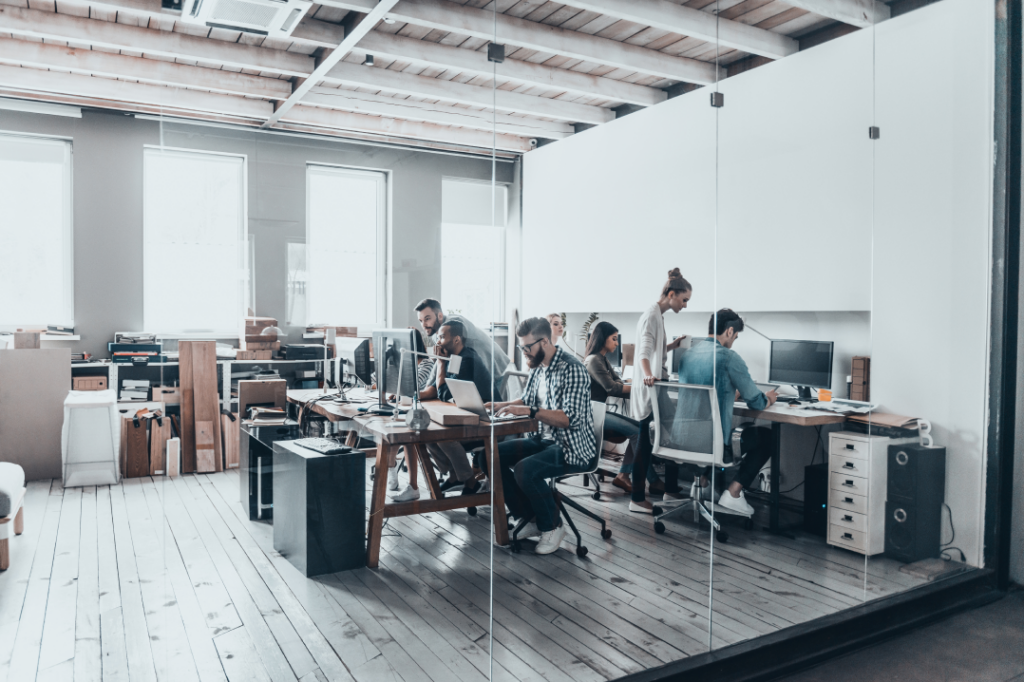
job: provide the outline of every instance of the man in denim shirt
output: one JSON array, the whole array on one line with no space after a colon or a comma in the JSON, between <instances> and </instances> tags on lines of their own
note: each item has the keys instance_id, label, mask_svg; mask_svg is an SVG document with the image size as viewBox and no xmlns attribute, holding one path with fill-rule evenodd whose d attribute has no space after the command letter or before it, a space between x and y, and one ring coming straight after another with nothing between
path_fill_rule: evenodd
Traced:
<instances>
[{"instance_id":1,"label":"man in denim shirt","mask_svg":"<svg viewBox=\"0 0 1024 682\"><path fill-rule=\"evenodd\" d=\"M734 402L737 397L743 398L751 409L762 410L773 405L777 398L776 392L763 393L753 381L743 358L731 348L745 325L737 313L723 308L710 318L708 338L695 341L683 355L678 372L680 384L715 385L725 444L729 444ZM754 510L744 498L743 489L750 485L771 455L770 429L757 428L755 441L745 454L736 476L719 500L720 505L747 515L753 514ZM706 473L701 477L702 495L709 499L711 492ZM686 408L680 403L680 411Z\"/></svg>"}]
</instances>

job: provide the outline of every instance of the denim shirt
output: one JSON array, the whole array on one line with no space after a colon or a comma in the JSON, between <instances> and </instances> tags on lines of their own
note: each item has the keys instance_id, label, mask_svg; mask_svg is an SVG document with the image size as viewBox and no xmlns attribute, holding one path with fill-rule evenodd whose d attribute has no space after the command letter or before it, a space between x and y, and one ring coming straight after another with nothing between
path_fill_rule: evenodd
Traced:
<instances>
[{"instance_id":1,"label":"denim shirt","mask_svg":"<svg viewBox=\"0 0 1024 682\"><path fill-rule=\"evenodd\" d=\"M721 345L716 338L695 339L690 348L684 353L678 369L679 382L684 384L715 385L725 443L729 442L736 390L753 410L763 410L767 405L767 398L754 382L744 361L738 353Z\"/></svg>"}]
</instances>

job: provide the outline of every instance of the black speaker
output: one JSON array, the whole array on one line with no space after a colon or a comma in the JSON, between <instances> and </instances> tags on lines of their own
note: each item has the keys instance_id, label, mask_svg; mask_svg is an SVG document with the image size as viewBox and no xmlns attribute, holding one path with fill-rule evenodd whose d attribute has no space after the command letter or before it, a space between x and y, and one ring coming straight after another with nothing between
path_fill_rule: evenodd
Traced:
<instances>
[{"instance_id":1,"label":"black speaker","mask_svg":"<svg viewBox=\"0 0 1024 682\"><path fill-rule=\"evenodd\" d=\"M941 506L936 509L899 501L886 501L885 556L907 563L911 563L924 559L938 557L940 552L941 516Z\"/></svg>"},{"instance_id":2,"label":"black speaker","mask_svg":"<svg viewBox=\"0 0 1024 682\"><path fill-rule=\"evenodd\" d=\"M828 512L827 508L829 479L828 463L805 466L804 493L804 531L827 538L828 522Z\"/></svg>"},{"instance_id":3,"label":"black speaker","mask_svg":"<svg viewBox=\"0 0 1024 682\"><path fill-rule=\"evenodd\" d=\"M938 556L940 551L942 508L945 484L945 448L929 448L914 443L890 445L888 450L885 555L903 562L911 562Z\"/></svg>"}]
</instances>

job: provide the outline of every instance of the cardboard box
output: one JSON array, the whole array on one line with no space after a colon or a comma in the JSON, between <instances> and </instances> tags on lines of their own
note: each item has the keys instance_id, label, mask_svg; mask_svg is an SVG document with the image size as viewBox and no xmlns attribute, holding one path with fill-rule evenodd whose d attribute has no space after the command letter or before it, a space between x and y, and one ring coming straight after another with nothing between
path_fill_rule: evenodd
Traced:
<instances>
[{"instance_id":1,"label":"cardboard box","mask_svg":"<svg viewBox=\"0 0 1024 682\"><path fill-rule=\"evenodd\" d=\"M107 377L85 376L83 377L73 377L73 390L80 391L99 391L107 389Z\"/></svg>"}]
</instances>

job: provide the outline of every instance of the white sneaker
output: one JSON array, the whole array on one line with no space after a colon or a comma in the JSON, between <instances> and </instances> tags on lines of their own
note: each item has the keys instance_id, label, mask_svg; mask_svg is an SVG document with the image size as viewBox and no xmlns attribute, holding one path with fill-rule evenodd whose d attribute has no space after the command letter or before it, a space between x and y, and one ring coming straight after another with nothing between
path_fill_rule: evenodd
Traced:
<instances>
[{"instance_id":1,"label":"white sneaker","mask_svg":"<svg viewBox=\"0 0 1024 682\"><path fill-rule=\"evenodd\" d=\"M395 492L399 491L398 468L397 463L395 466L388 469L387 489L390 491Z\"/></svg>"},{"instance_id":2,"label":"white sneaker","mask_svg":"<svg viewBox=\"0 0 1024 682\"><path fill-rule=\"evenodd\" d=\"M518 534L517 538L520 540L540 537L542 533L537 526L536 523L531 521L524 526L523 528Z\"/></svg>"},{"instance_id":3,"label":"white sneaker","mask_svg":"<svg viewBox=\"0 0 1024 682\"><path fill-rule=\"evenodd\" d=\"M406 485L406 487L400 492L389 497L392 502L405 502L420 500L420 494L418 490L410 485Z\"/></svg>"},{"instance_id":4,"label":"white sneaker","mask_svg":"<svg viewBox=\"0 0 1024 682\"><path fill-rule=\"evenodd\" d=\"M489 479L483 479L480 489L476 492L479 494L490 493L490 486Z\"/></svg>"},{"instance_id":5,"label":"white sneaker","mask_svg":"<svg viewBox=\"0 0 1024 682\"><path fill-rule=\"evenodd\" d=\"M746 501L742 489L738 497L733 497L730 492L727 490L723 492L718 504L725 508L746 516L752 516L756 510Z\"/></svg>"},{"instance_id":6,"label":"white sneaker","mask_svg":"<svg viewBox=\"0 0 1024 682\"><path fill-rule=\"evenodd\" d=\"M551 554L558 549L565 535L565 531L563 526L559 526L551 531L540 533L540 539L535 549L535 553L541 555Z\"/></svg>"}]
</instances>

